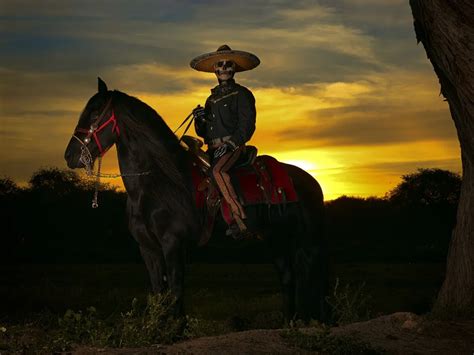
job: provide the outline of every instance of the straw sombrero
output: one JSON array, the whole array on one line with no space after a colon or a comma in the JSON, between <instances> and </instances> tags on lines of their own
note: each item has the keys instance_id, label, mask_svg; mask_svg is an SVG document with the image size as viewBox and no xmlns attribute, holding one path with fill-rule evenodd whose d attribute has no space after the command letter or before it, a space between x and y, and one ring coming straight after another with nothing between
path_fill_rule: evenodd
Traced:
<instances>
[{"instance_id":1,"label":"straw sombrero","mask_svg":"<svg viewBox=\"0 0 474 355\"><path fill-rule=\"evenodd\" d=\"M199 71L210 72L214 72L213 64L217 62L224 59L228 60L232 60L236 65L235 71L240 72L252 69L259 65L260 61L257 56L248 52L236 50L232 50L228 45L222 45L214 52L206 53L196 57L190 62L190 66L195 69Z\"/></svg>"}]
</instances>

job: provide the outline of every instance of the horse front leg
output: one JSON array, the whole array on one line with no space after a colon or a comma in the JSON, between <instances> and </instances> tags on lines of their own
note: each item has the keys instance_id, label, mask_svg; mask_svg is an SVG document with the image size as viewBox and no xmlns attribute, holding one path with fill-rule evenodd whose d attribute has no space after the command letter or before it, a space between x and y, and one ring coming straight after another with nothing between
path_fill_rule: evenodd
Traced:
<instances>
[{"instance_id":1,"label":"horse front leg","mask_svg":"<svg viewBox=\"0 0 474 355\"><path fill-rule=\"evenodd\" d=\"M164 259L162 248L154 234L150 232L150 230L144 222L140 215L133 213L133 205L129 202L127 206L128 207L129 221L129 230L133 237L139 245L140 252L147 268L149 275L153 293L161 293L167 290L166 269L166 265Z\"/></svg>"},{"instance_id":2,"label":"horse front leg","mask_svg":"<svg viewBox=\"0 0 474 355\"><path fill-rule=\"evenodd\" d=\"M175 306L175 316L179 317L184 316L184 284L185 262L185 243L181 233L174 232L170 230L165 233L162 240L164 259L166 263L167 277L169 287L176 301Z\"/></svg>"},{"instance_id":3,"label":"horse front leg","mask_svg":"<svg viewBox=\"0 0 474 355\"><path fill-rule=\"evenodd\" d=\"M168 288L167 278L166 273L166 267L163 254L161 249L157 250L152 250L140 244L140 251L148 271L152 288L153 293L156 294L165 292Z\"/></svg>"}]
</instances>

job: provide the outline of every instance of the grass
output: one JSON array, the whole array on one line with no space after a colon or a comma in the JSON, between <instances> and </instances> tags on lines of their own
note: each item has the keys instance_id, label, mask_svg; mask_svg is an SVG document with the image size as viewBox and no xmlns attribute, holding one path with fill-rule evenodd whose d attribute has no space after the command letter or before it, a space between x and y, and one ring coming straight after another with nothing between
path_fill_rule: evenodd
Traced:
<instances>
[{"instance_id":1,"label":"grass","mask_svg":"<svg viewBox=\"0 0 474 355\"><path fill-rule=\"evenodd\" d=\"M123 264L121 265L0 265L0 322L7 320L20 320L32 314L47 310L56 314L64 313L68 309L83 309L93 306L105 313L119 312L127 308L134 297L144 301L149 291L148 273L142 264ZM279 284L272 265L252 265L232 264L226 265L198 264L187 266L185 302L187 314L217 320L226 320L233 313L247 317L260 312L280 311ZM365 283L365 293L371 295L374 314L395 312L402 310L418 312L424 312L428 310L442 280L443 264L342 264L332 267L332 280L339 279L340 285Z\"/></svg>"}]
</instances>

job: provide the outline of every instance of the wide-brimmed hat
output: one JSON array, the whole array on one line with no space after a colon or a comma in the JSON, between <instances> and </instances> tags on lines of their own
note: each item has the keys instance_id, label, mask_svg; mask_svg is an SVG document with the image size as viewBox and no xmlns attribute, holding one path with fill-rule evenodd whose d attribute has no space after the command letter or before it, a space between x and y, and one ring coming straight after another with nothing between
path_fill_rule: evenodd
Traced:
<instances>
[{"instance_id":1,"label":"wide-brimmed hat","mask_svg":"<svg viewBox=\"0 0 474 355\"><path fill-rule=\"evenodd\" d=\"M236 64L235 69L236 72L240 72L253 69L260 64L260 61L256 55L245 51L233 50L227 45L222 45L214 52L206 53L196 57L190 63L191 67L199 71L210 72L214 72L213 65L217 62L224 59L233 61Z\"/></svg>"}]
</instances>

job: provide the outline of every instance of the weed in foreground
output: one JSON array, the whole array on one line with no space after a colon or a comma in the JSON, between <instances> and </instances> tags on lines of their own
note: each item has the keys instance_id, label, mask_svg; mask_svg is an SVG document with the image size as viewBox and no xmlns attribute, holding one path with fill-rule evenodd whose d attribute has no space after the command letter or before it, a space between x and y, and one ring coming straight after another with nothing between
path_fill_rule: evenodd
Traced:
<instances>
[{"instance_id":1,"label":"weed in foreground","mask_svg":"<svg viewBox=\"0 0 474 355\"><path fill-rule=\"evenodd\" d=\"M173 342L182 337L182 333L184 326L184 320L175 318L173 312L175 301L169 292L167 294L148 295L146 305L144 309L140 308L136 299L133 300L131 310L122 315L122 325L118 347L131 346L148 345L162 343L168 344Z\"/></svg>"},{"instance_id":2,"label":"weed in foreground","mask_svg":"<svg viewBox=\"0 0 474 355\"><path fill-rule=\"evenodd\" d=\"M348 284L340 287L339 278L336 278L336 282L331 295L326 298L326 300L332 309L332 322L339 325L362 321L370 319L371 313L370 307L371 297L365 293L365 282L355 286Z\"/></svg>"},{"instance_id":3,"label":"weed in foreground","mask_svg":"<svg viewBox=\"0 0 474 355\"><path fill-rule=\"evenodd\" d=\"M211 320L187 316L187 322L186 327L184 331L184 338L196 338L208 336L215 336L222 335L233 331L225 321L221 321Z\"/></svg>"},{"instance_id":4,"label":"weed in foreground","mask_svg":"<svg viewBox=\"0 0 474 355\"><path fill-rule=\"evenodd\" d=\"M79 344L86 343L95 346L107 346L112 339L114 331L113 327L109 326L103 321L98 318L96 310L94 307L88 307L85 312L80 311L76 312L69 309L65 312L64 316L58 319L59 328L57 334L52 338L51 343L53 349L64 350L68 349L71 344Z\"/></svg>"}]
</instances>

